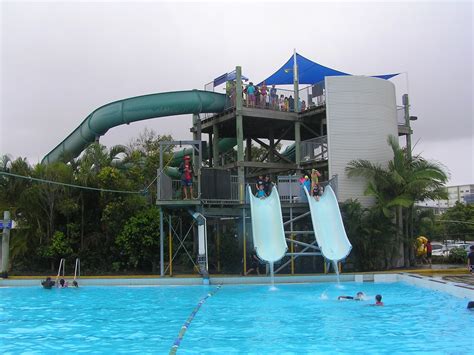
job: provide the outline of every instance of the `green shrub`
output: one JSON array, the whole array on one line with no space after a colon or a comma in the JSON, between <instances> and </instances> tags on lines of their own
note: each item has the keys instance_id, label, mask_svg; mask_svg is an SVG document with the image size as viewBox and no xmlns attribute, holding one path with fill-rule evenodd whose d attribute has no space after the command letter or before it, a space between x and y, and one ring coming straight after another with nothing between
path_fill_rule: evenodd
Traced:
<instances>
[{"instance_id":1,"label":"green shrub","mask_svg":"<svg viewBox=\"0 0 474 355\"><path fill-rule=\"evenodd\" d=\"M465 264L467 261L467 253L465 249L463 248L456 247L450 250L448 259L450 263L461 264Z\"/></svg>"}]
</instances>

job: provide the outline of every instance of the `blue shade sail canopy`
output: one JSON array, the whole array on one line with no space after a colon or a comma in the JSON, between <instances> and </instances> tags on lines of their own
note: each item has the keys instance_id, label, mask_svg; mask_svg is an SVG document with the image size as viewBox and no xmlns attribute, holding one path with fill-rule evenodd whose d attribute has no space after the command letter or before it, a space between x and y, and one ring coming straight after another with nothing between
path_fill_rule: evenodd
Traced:
<instances>
[{"instance_id":1,"label":"blue shade sail canopy","mask_svg":"<svg viewBox=\"0 0 474 355\"><path fill-rule=\"evenodd\" d=\"M236 79L236 72L235 70L229 73L226 73L214 79L213 84L214 87L216 87L228 81L232 81ZM248 81L248 78L243 75L242 76L242 80L247 81Z\"/></svg>"},{"instance_id":2,"label":"blue shade sail canopy","mask_svg":"<svg viewBox=\"0 0 474 355\"><path fill-rule=\"evenodd\" d=\"M326 76L336 76L351 75L351 74L332 69L312 61L297 53L296 58L298 69L298 74L299 84L306 84L311 85L323 81ZM261 82L260 84L264 82L268 85L292 85L294 81L293 78L293 60L294 56L291 56L285 64L272 75ZM375 76L375 77L387 80L399 74L400 73L390 74Z\"/></svg>"}]
</instances>

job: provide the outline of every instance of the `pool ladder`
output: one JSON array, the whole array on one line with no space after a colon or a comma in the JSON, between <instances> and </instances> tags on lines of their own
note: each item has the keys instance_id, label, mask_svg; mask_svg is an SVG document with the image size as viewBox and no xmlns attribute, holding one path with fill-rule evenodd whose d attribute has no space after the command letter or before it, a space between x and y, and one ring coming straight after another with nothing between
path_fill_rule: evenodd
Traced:
<instances>
[{"instance_id":1,"label":"pool ladder","mask_svg":"<svg viewBox=\"0 0 474 355\"><path fill-rule=\"evenodd\" d=\"M79 278L81 273L81 268L80 259L78 258L76 258L75 265L74 276L74 280L76 280L76 278Z\"/></svg>"},{"instance_id":2,"label":"pool ladder","mask_svg":"<svg viewBox=\"0 0 474 355\"><path fill-rule=\"evenodd\" d=\"M62 272L62 278L65 278L65 258L61 258L60 262L56 279L56 285L58 282L59 278L61 275ZM74 276L74 280L75 280L80 277L80 272L81 274L80 267L81 269L80 259L78 258L76 258L75 263Z\"/></svg>"}]
</instances>

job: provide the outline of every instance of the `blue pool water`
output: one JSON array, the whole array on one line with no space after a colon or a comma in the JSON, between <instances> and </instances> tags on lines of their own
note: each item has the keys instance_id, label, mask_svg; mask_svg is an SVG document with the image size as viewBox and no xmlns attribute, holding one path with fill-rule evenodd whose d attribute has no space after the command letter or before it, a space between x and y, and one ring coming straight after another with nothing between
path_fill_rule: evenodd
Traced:
<instances>
[{"instance_id":1,"label":"blue pool water","mask_svg":"<svg viewBox=\"0 0 474 355\"><path fill-rule=\"evenodd\" d=\"M405 353L409 352L452 353L472 353L474 312L466 310L467 301L440 293L400 283L386 284L365 284L345 283L341 287L334 284L277 285L277 291L270 291L268 286L224 286L203 304L185 334L178 349L178 353L323 353ZM177 286L173 287L85 287L77 289L0 288L0 353L34 352L39 353L78 352L111 353L168 353L183 325L197 305L216 286ZM359 290L365 292L371 300L365 301L337 301L337 295L353 295ZM371 307L376 293L383 294L384 307Z\"/></svg>"}]
</instances>

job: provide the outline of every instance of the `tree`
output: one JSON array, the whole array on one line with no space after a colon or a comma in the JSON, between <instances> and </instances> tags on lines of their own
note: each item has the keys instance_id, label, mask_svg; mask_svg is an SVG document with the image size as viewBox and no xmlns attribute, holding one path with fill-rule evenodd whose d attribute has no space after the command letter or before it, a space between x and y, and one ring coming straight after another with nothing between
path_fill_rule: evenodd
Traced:
<instances>
[{"instance_id":1,"label":"tree","mask_svg":"<svg viewBox=\"0 0 474 355\"><path fill-rule=\"evenodd\" d=\"M377 207L367 208L364 209L357 200L349 200L341 205L341 211L346 231L353 248L351 255L354 259L356 269L363 271L375 270L390 267L390 256L395 246L394 241L391 237L395 232L395 227L390 218L384 215L382 211Z\"/></svg>"},{"instance_id":2,"label":"tree","mask_svg":"<svg viewBox=\"0 0 474 355\"><path fill-rule=\"evenodd\" d=\"M474 205L466 205L456 201L456 205L448 209L440 218L439 222L443 228L445 234L447 239L472 240L474 239Z\"/></svg>"},{"instance_id":3,"label":"tree","mask_svg":"<svg viewBox=\"0 0 474 355\"><path fill-rule=\"evenodd\" d=\"M400 148L397 137L389 136L388 141L393 153L393 158L385 169L379 164L373 164L366 160L351 161L345 169L349 177L360 176L368 178L368 184L365 194L374 197L376 207L387 217L393 217L398 227L396 238L397 250L392 259L392 266L409 266L414 257L412 245L414 241L412 215L413 207L415 202L427 199L435 199L446 198L446 191L444 186L448 178L447 174L439 163L427 161L419 155L412 155L404 148Z\"/></svg>"},{"instance_id":4,"label":"tree","mask_svg":"<svg viewBox=\"0 0 474 355\"><path fill-rule=\"evenodd\" d=\"M150 207L139 212L128 220L123 229L116 240L116 244L127 258L128 264L135 269L147 263L151 264L152 268L152 272L156 272L157 262L157 258L159 254L160 240L160 218L158 209L155 207Z\"/></svg>"},{"instance_id":5,"label":"tree","mask_svg":"<svg viewBox=\"0 0 474 355\"><path fill-rule=\"evenodd\" d=\"M54 260L69 256L73 253L72 246L71 248L70 242L65 235L65 234L57 230L53 235L50 245L47 246L41 249L40 252L44 257L51 259L51 268L54 269Z\"/></svg>"}]
</instances>

